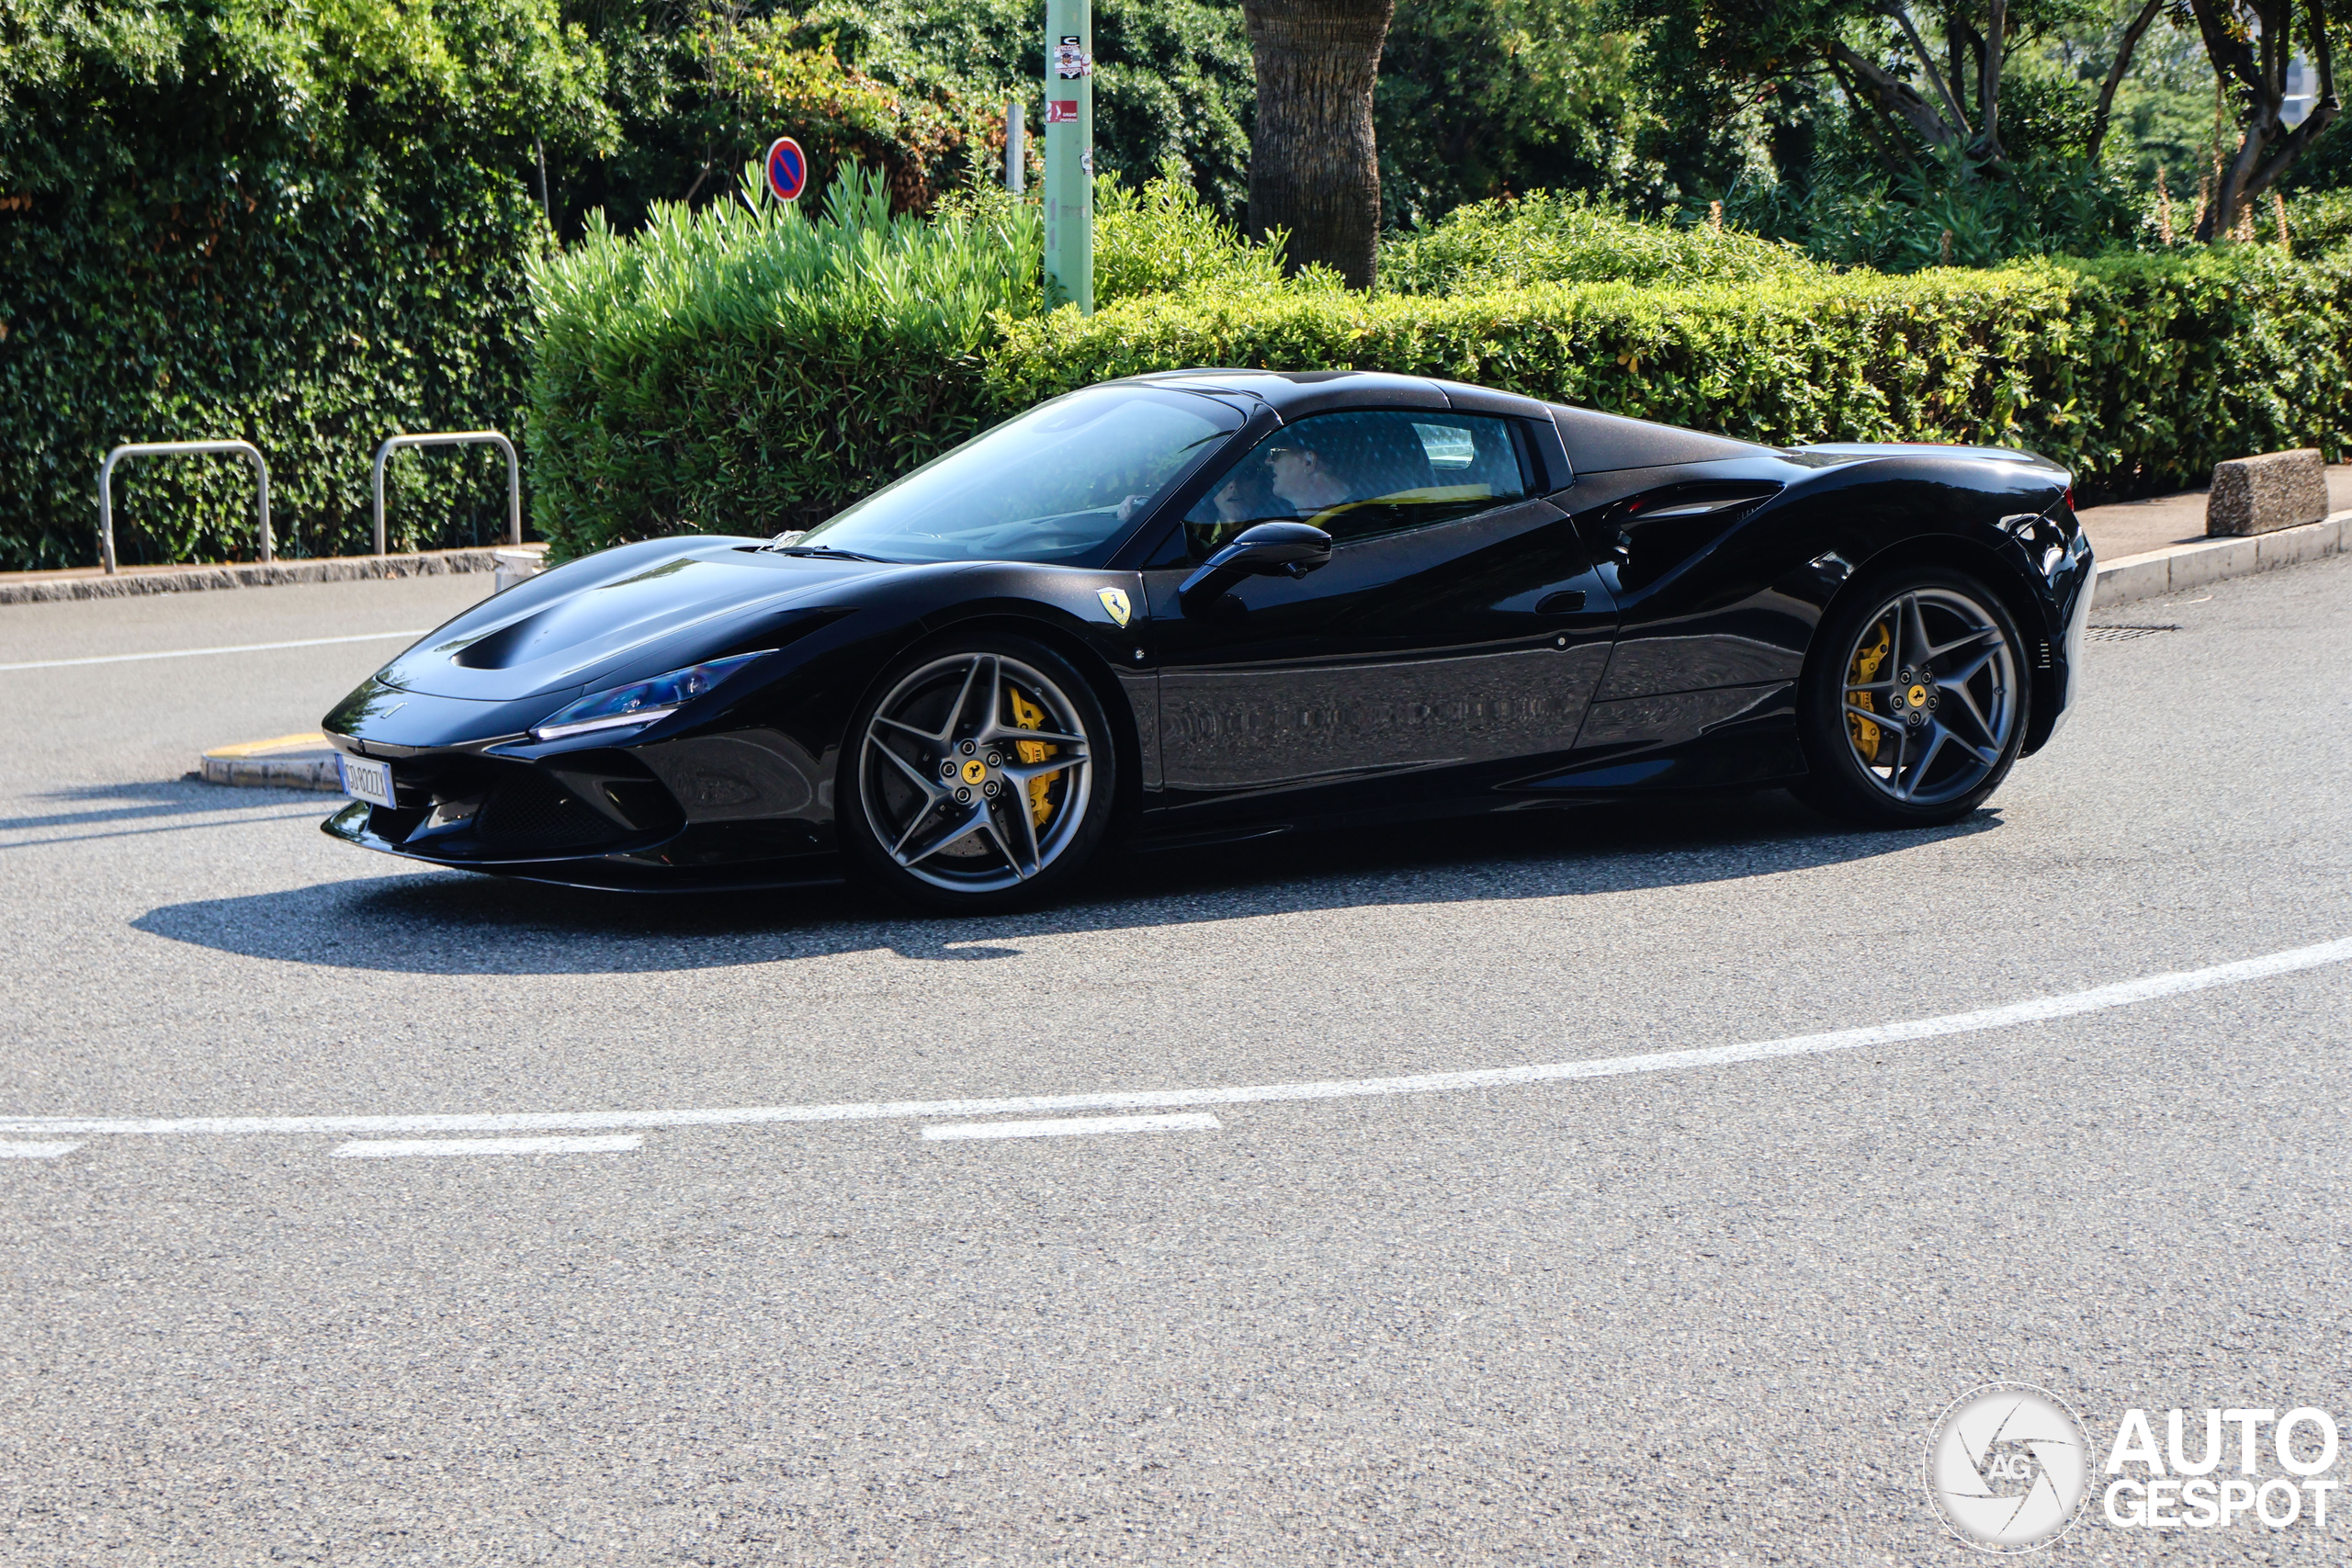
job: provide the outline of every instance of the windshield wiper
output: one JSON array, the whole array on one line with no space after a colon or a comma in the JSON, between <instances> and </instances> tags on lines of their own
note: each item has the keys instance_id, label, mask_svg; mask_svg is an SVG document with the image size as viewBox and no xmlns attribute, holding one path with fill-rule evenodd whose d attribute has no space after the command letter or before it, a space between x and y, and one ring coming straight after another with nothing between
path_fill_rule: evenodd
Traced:
<instances>
[{"instance_id":1,"label":"windshield wiper","mask_svg":"<svg viewBox=\"0 0 2352 1568\"><path fill-rule=\"evenodd\" d=\"M819 557L849 559L884 564L900 564L887 558L826 546L793 546L776 552L797 557Z\"/></svg>"}]
</instances>

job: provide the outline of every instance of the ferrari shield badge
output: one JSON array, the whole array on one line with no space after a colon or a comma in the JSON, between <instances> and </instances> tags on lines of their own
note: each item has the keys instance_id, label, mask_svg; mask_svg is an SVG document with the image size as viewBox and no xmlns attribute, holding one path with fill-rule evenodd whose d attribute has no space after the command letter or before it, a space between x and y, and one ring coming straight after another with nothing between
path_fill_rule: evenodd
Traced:
<instances>
[{"instance_id":1,"label":"ferrari shield badge","mask_svg":"<svg viewBox=\"0 0 2352 1568\"><path fill-rule=\"evenodd\" d=\"M1107 614L1115 625L1122 627L1126 626L1130 618L1130 602L1124 591L1116 588L1105 588L1099 591L1099 597Z\"/></svg>"}]
</instances>

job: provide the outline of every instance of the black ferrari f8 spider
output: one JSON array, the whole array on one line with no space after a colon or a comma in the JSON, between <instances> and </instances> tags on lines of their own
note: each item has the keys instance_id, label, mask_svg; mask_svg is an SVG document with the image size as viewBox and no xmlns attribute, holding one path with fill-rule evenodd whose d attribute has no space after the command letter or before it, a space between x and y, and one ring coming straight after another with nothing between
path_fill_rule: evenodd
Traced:
<instances>
[{"instance_id":1,"label":"black ferrari f8 spider","mask_svg":"<svg viewBox=\"0 0 2352 1568\"><path fill-rule=\"evenodd\" d=\"M793 886L854 870L934 907L978 909L1060 889L1114 840L1159 849L1308 828L1528 809L1640 795L1784 786L1843 818L1889 827L1946 823L1973 810L2056 729L2071 698L2095 566L2062 468L2021 451L1915 446L1764 446L1466 386L1377 373L1190 370L1109 382L1042 403L797 536L662 537L574 560L486 600L395 658L326 717L354 801L324 824L334 837L435 864L575 886L644 890Z\"/></svg>"}]
</instances>

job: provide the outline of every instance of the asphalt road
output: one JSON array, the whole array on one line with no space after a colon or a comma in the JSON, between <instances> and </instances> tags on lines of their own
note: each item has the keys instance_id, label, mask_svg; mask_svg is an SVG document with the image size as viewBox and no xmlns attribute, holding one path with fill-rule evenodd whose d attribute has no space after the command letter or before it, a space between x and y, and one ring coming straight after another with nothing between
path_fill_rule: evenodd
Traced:
<instances>
[{"instance_id":1,"label":"asphalt road","mask_svg":"<svg viewBox=\"0 0 2352 1568\"><path fill-rule=\"evenodd\" d=\"M962 924L902 916L846 891L648 903L416 872L323 839L324 797L183 783L199 748L305 728L398 640L0 671L0 1118L541 1117L600 1152L338 1158L345 1145L437 1135L428 1125L0 1134L71 1152L0 1159L0 1562L17 1563L1973 1562L1923 1496L1924 1446L1944 1405L1990 1378L2040 1384L2081 1413L2096 1469L2124 1410L2312 1407L2346 1416L2349 963L2338 960L2054 1018L1815 1040L2335 942L2352 934L2352 560L2334 559L2097 617L2177 629L2094 646L2082 707L1978 818L1948 831L1877 837L1832 829L1782 796L1295 842L1123 864L1072 907ZM481 590L458 578L0 609L0 665L368 634L433 625ZM2096 1492L2046 1562L2343 1562L2352 1519L2154 1532L2109 1526ZM993 1119L918 1102L1173 1091L1192 1126L1080 1137L940 1139L922 1130ZM1364 1093L1360 1080L1579 1062L1608 1075ZM1803 1054L1761 1060L1623 1058L1793 1037ZM1350 1084L1321 1098L1225 1098L1208 1090Z\"/></svg>"}]
</instances>

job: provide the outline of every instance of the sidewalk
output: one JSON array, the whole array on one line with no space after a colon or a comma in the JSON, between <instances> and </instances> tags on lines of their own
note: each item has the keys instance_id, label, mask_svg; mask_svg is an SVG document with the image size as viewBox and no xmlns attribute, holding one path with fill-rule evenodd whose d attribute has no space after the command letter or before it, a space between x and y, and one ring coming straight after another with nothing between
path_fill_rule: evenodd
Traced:
<instances>
[{"instance_id":1,"label":"sidewalk","mask_svg":"<svg viewBox=\"0 0 2352 1568\"><path fill-rule=\"evenodd\" d=\"M283 559L268 563L199 564L128 567L110 576L96 566L36 572L0 573L0 604L82 600L300 583L402 578L495 571L497 553L515 547L499 546L399 555ZM521 548L544 550L544 546L525 546Z\"/></svg>"},{"instance_id":2,"label":"sidewalk","mask_svg":"<svg viewBox=\"0 0 2352 1568\"><path fill-rule=\"evenodd\" d=\"M2207 491L2201 489L2177 494L2088 508L2078 513L2078 518L2090 536L2097 557L2104 564L2173 546L2204 541ZM2352 510L2352 464L2332 466L2326 470L2331 515Z\"/></svg>"},{"instance_id":3,"label":"sidewalk","mask_svg":"<svg viewBox=\"0 0 2352 1568\"><path fill-rule=\"evenodd\" d=\"M2160 596L2216 581L2322 558L2352 547L2352 465L2335 465L2326 470L2331 512L2324 522L2259 535L2209 536L2205 532L2205 490L2084 509L2077 515L2092 543L2100 567L2093 604L2098 608Z\"/></svg>"}]
</instances>

